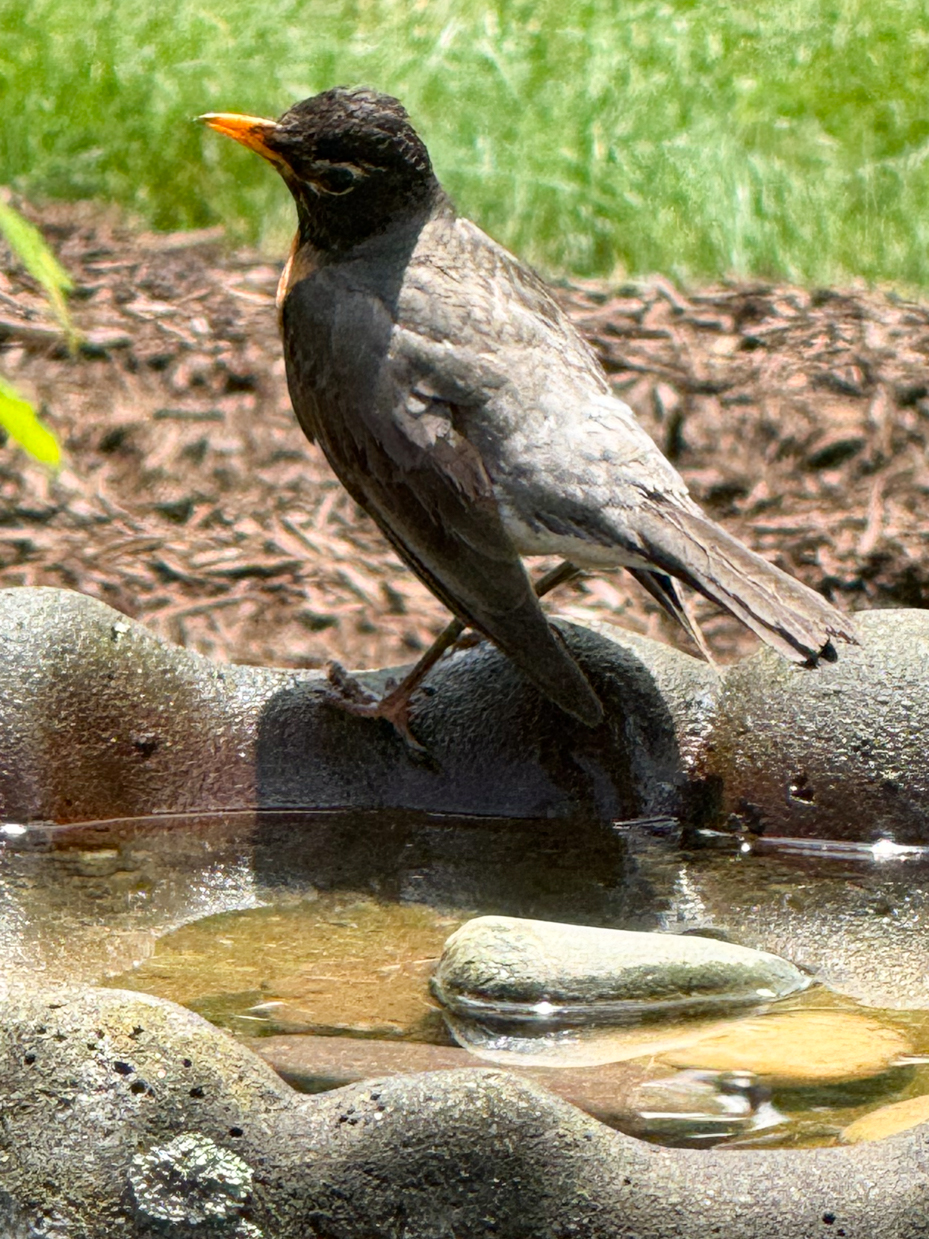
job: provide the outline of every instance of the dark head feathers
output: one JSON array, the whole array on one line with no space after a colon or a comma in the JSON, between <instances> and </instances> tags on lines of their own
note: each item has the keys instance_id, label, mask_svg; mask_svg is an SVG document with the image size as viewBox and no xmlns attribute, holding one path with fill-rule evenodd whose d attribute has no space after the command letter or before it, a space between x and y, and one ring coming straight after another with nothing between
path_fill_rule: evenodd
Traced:
<instances>
[{"instance_id":1,"label":"dark head feathers","mask_svg":"<svg viewBox=\"0 0 929 1239\"><path fill-rule=\"evenodd\" d=\"M406 170L412 182L432 176L432 165L425 144L410 123L409 115L398 99L370 90L337 87L294 104L277 122L274 146L299 176L302 169L309 173L317 162L349 162L364 169Z\"/></svg>"},{"instance_id":2,"label":"dark head feathers","mask_svg":"<svg viewBox=\"0 0 929 1239\"><path fill-rule=\"evenodd\" d=\"M345 250L370 235L385 231L392 222L424 213L444 197L433 171L428 151L411 124L407 112L397 99L371 90L336 87L294 105L280 117L275 131L266 138L267 146L283 159L282 173L296 200L304 238L323 250Z\"/></svg>"},{"instance_id":3,"label":"dark head feathers","mask_svg":"<svg viewBox=\"0 0 929 1239\"><path fill-rule=\"evenodd\" d=\"M413 128L406 110L397 99L366 89L352 89L337 87L294 105L279 118L281 140L307 153L310 146L315 159L339 160L350 158L403 163L421 173L431 172L431 164L426 147Z\"/></svg>"}]
</instances>

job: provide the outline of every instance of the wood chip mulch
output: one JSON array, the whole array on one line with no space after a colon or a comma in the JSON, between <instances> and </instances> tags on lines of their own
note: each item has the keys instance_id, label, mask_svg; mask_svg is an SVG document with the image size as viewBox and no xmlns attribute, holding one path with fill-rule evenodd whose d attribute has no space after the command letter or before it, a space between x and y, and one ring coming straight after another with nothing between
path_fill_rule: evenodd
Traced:
<instances>
[{"instance_id":1,"label":"wood chip mulch","mask_svg":"<svg viewBox=\"0 0 929 1239\"><path fill-rule=\"evenodd\" d=\"M85 343L70 356L33 283L0 244L0 373L38 404L66 450L66 466L56 479L10 446L0 448L0 586L54 584L98 597L167 638L219 660L317 668L333 657L351 666L387 665L411 660L447 621L447 613L389 551L375 527L339 487L317 449L307 444L290 411L273 307L279 266L254 252L225 250L220 231L153 235L99 206L54 204L25 210L43 231L76 283L71 306ZM597 348L614 382L710 514L758 550L846 608L929 604L929 463L929 307L890 293L725 285L684 292L659 277L622 286L576 285L559 290L565 304ZM555 609L579 621L605 620L687 646L630 578L618 572L561 589ZM724 660L751 649L754 639L702 599L696 608L712 645Z\"/></svg>"}]
</instances>

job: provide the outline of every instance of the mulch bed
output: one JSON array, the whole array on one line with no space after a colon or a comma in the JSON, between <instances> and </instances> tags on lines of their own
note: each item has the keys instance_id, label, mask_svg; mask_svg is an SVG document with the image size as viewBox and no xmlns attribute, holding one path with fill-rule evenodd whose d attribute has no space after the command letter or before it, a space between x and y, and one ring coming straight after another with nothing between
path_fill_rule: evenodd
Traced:
<instances>
[{"instance_id":1,"label":"mulch bed","mask_svg":"<svg viewBox=\"0 0 929 1239\"><path fill-rule=\"evenodd\" d=\"M98 597L162 635L216 659L292 667L317 667L334 657L353 667L409 662L445 624L448 615L387 548L377 530L335 482L318 450L307 444L290 411L273 305L279 266L254 252L226 250L220 231L155 235L98 206L56 204L24 210L42 229L75 281L72 309L86 342L69 356L34 284L0 245L0 372L40 406L66 451L66 466L56 479L10 446L0 449L0 585L63 585ZM925 606L929 600L929 529L925 517L929 477L929 307L888 292L813 290L771 285L723 285L685 292L658 277L624 285L571 285L559 291L576 322L595 344L615 384L711 514L752 546L847 609L887 605ZM581 622L605 620L687 646L630 578L618 572L561 589L556 610ZM700 600L696 609L720 658L738 657L755 642L739 625Z\"/></svg>"}]
</instances>

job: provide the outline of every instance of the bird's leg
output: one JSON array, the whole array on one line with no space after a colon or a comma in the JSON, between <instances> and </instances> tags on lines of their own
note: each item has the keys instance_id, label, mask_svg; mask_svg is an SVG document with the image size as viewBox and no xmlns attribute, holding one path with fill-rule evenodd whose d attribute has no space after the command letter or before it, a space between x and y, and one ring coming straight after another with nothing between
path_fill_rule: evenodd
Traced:
<instances>
[{"instance_id":1,"label":"bird's leg","mask_svg":"<svg viewBox=\"0 0 929 1239\"><path fill-rule=\"evenodd\" d=\"M457 643L465 630L465 624L456 618L452 620L424 654L399 683L379 698L366 690L338 662L331 662L326 670L329 684L335 690L333 697L341 709L361 716L387 719L414 749L422 752L422 747L411 734L409 726L409 714L412 696L428 673L444 654ZM542 576L534 585L536 596L542 597L556 587L578 575L580 571L575 565L565 561Z\"/></svg>"},{"instance_id":2,"label":"bird's leg","mask_svg":"<svg viewBox=\"0 0 929 1239\"><path fill-rule=\"evenodd\" d=\"M428 672L449 648L454 645L466 626L456 618L446 628L402 680L379 698L366 690L337 662L330 663L327 669L329 684L335 691L334 698L339 707L348 712L366 717L387 719L412 748L422 752L422 747L409 730L409 712L412 695Z\"/></svg>"},{"instance_id":3,"label":"bird's leg","mask_svg":"<svg viewBox=\"0 0 929 1239\"><path fill-rule=\"evenodd\" d=\"M539 599L558 586L571 580L580 575L581 569L569 561L564 561L543 575L534 585L534 590Z\"/></svg>"}]
</instances>

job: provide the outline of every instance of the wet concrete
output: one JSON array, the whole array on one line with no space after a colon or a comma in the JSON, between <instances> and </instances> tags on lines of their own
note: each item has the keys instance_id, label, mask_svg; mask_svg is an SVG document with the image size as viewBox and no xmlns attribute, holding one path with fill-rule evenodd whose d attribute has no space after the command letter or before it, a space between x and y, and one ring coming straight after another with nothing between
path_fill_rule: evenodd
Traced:
<instances>
[{"instance_id":1,"label":"wet concrete","mask_svg":"<svg viewBox=\"0 0 929 1239\"><path fill-rule=\"evenodd\" d=\"M640 883L655 894L654 904L661 927L678 932L707 930L722 933L736 942L784 955L833 989L870 1006L889 1008L929 1008L929 865L921 855L879 859L868 853L832 854L785 854L780 851L703 849L674 855L666 848L637 854Z\"/></svg>"},{"instance_id":2,"label":"wet concrete","mask_svg":"<svg viewBox=\"0 0 929 1239\"><path fill-rule=\"evenodd\" d=\"M0 591L0 813L5 819L67 821L210 809L296 807L402 808L502 816L617 818L660 815L677 809L687 781L674 717L648 662L630 647L568 625L564 634L603 698L609 720L594 731L573 722L540 696L500 654L485 644L455 655L437 669L414 714L413 729L430 754L426 759L410 750L388 724L348 715L330 702L322 675L214 665L198 655L165 643L103 604L67 590L25 589ZM668 659L688 664L687 683L713 672L669 649ZM381 683L385 676L372 673L364 682Z\"/></svg>"},{"instance_id":3,"label":"wet concrete","mask_svg":"<svg viewBox=\"0 0 929 1239\"><path fill-rule=\"evenodd\" d=\"M50 922L81 946L85 975L130 966L165 928L196 916L248 909L260 890L305 881L500 913L635 927L722 929L829 976L864 988L870 950L886 997L903 947L902 990L922 1006L920 873L903 874L886 899L866 882L835 878L835 910L801 909L803 876L758 890L749 861L726 875L678 852L681 834L692 841L730 835L929 843L929 781L922 742L929 719L929 614L887 611L860 616L861 644L818 670L792 669L764 651L723 674L644 638L565 627L565 636L603 698L609 721L590 733L549 706L493 649L478 645L440 664L417 705L413 728L430 755L416 756L385 725L348 717L330 705L320 675L218 665L162 642L106 606L67 591L20 589L0 592L0 801L6 870L0 925L11 981L0 1015L0 1230L11 1235L157 1236L169 1226L180 1239L342 1237L470 1235L530 1235L640 1236L644 1239L805 1239L815 1234L901 1239L929 1230L926 1128L847 1149L698 1152L653 1148L609 1130L543 1090L498 1071L449 1071L356 1085L316 1098L298 1098L232 1039L173 1005L110 989L27 995L15 979L34 984L35 945ZM107 839L95 820L169 814L152 828L167 838L186 812L242 812L239 842L213 840L194 858ZM18 826L37 821L87 823L76 857L51 859L60 848L15 851ZM349 806L361 816L321 818L304 834L283 811ZM851 951L857 899L879 931ZM46 954L49 975L67 975L66 948ZM429 815L452 812L479 816L456 822Z\"/></svg>"},{"instance_id":4,"label":"wet concrete","mask_svg":"<svg viewBox=\"0 0 929 1239\"><path fill-rule=\"evenodd\" d=\"M929 763L925 758L925 737L929 728L929 611L886 610L860 613L856 619L861 645L841 652L835 664L824 663L811 674L764 649L726 671L712 734L702 760L703 769L720 789L719 817L732 813L746 829L766 835L871 841L889 837L899 844L921 844L929 840Z\"/></svg>"}]
</instances>

